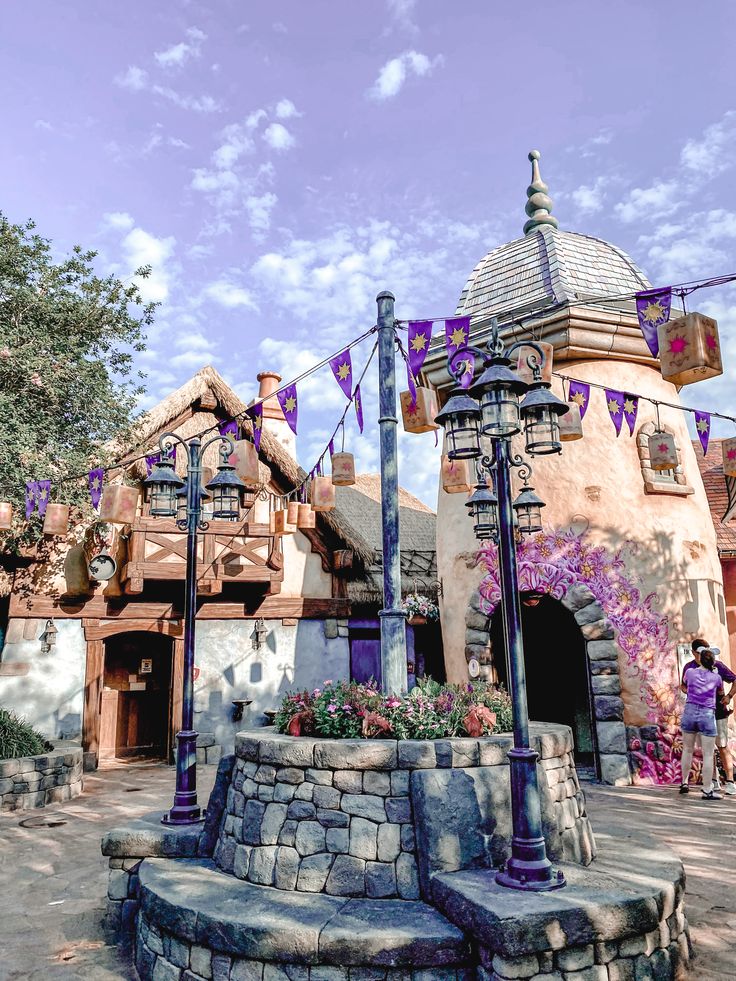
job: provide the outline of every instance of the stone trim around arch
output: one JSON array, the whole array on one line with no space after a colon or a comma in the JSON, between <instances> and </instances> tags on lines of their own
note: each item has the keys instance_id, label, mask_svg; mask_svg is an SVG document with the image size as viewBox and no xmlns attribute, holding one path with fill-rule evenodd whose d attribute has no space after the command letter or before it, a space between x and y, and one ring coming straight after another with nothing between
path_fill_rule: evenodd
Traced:
<instances>
[{"instance_id":1,"label":"stone trim around arch","mask_svg":"<svg viewBox=\"0 0 736 981\"><path fill-rule=\"evenodd\" d=\"M597 751L602 782L615 785L628 785L632 782L627 750L627 738L619 672L619 648L615 640L614 630L601 605L587 586L576 582L560 601L574 616L584 638L589 665L594 706ZM472 595L466 613L465 654L467 662L474 657L479 661L483 680L493 680L493 666L489 637L491 617L481 609L480 591L476 589Z\"/></svg>"}]
</instances>

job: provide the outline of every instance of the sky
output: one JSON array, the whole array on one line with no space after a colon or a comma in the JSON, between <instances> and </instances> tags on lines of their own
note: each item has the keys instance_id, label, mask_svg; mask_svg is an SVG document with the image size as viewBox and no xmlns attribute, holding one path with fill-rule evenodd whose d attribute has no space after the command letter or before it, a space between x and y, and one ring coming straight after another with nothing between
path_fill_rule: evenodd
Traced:
<instances>
[{"instance_id":1,"label":"sky","mask_svg":"<svg viewBox=\"0 0 736 981\"><path fill-rule=\"evenodd\" d=\"M561 0L557 3L505 0L270 0L172 0L113 2L4 0L0 12L3 153L0 157L0 208L12 222L33 218L61 256L76 243L98 250L98 269L128 278L142 263L154 266L143 293L161 304L139 365L147 374L144 410L211 363L246 401L257 394L257 371L274 368L288 381L375 324L377 292L391 289L400 319L450 316L470 271L488 250L521 235L531 147L537 148L561 228L606 238L630 254L657 286L736 272L736 76L732 48L736 11L733 0L712 0L696 8L682 0ZM719 320L726 374L686 392L686 402L736 414L736 288L722 287L697 294L697 308ZM299 462L311 470L346 402L326 367L299 386ZM437 499L437 451L432 434L400 435L400 482L433 507ZM363 386L366 426L361 438L350 415L345 444L363 472L378 470L377 379L371 368ZM372 341L353 350L354 373L363 369Z\"/></svg>"}]
</instances>

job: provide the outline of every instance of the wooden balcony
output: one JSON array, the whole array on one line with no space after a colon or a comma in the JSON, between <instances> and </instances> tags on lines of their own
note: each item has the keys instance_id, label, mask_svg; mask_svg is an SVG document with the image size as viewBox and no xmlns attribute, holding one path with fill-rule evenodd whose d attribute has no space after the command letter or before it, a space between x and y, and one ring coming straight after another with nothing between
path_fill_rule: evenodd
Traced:
<instances>
[{"instance_id":1,"label":"wooden balcony","mask_svg":"<svg viewBox=\"0 0 736 981\"><path fill-rule=\"evenodd\" d=\"M199 533L197 570L198 574L198 593L211 595L221 593L223 582L264 584L266 595L280 592L283 579L283 556L280 536L271 534L268 525L245 521L237 522L210 520L208 530ZM185 580L187 536L177 528L175 520L144 517L137 518L130 528L127 563L123 567L121 579L126 595L143 593L146 580Z\"/></svg>"}]
</instances>

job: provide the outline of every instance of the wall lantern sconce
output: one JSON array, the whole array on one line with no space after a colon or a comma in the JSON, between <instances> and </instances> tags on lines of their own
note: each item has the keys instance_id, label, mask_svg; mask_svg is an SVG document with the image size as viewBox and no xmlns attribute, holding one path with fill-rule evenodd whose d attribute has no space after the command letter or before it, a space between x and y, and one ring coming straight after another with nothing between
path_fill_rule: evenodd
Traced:
<instances>
[{"instance_id":1,"label":"wall lantern sconce","mask_svg":"<svg viewBox=\"0 0 736 981\"><path fill-rule=\"evenodd\" d=\"M53 622L50 618L46 623L44 630L40 637L41 645L41 654L49 654L54 646L55 647L58 630Z\"/></svg>"},{"instance_id":2,"label":"wall lantern sconce","mask_svg":"<svg viewBox=\"0 0 736 981\"><path fill-rule=\"evenodd\" d=\"M253 650L260 650L266 639L268 632L264 619L259 617L255 622L252 643Z\"/></svg>"}]
</instances>

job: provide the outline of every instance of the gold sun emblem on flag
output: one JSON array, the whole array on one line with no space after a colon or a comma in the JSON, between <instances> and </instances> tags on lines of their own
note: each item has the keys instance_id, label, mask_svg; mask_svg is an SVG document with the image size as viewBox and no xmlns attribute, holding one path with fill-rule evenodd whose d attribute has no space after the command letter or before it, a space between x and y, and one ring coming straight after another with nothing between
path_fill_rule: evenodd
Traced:
<instances>
[{"instance_id":1,"label":"gold sun emblem on flag","mask_svg":"<svg viewBox=\"0 0 736 981\"><path fill-rule=\"evenodd\" d=\"M350 367L347 363L343 363L339 366L337 374L340 380L344 381L349 377L350 373Z\"/></svg>"},{"instance_id":2,"label":"gold sun emblem on flag","mask_svg":"<svg viewBox=\"0 0 736 981\"><path fill-rule=\"evenodd\" d=\"M621 408L620 404L617 400L613 399L609 399L607 404L609 412L613 414L617 414Z\"/></svg>"},{"instance_id":3,"label":"gold sun emblem on flag","mask_svg":"<svg viewBox=\"0 0 736 981\"><path fill-rule=\"evenodd\" d=\"M355 408L356 412L360 412L361 405L360 400L358 396L356 396L354 400Z\"/></svg>"},{"instance_id":4,"label":"gold sun emblem on flag","mask_svg":"<svg viewBox=\"0 0 736 981\"><path fill-rule=\"evenodd\" d=\"M466 339L465 332L460 328L455 328L452 332L450 336L450 341L451 345L455 347L459 347L464 344Z\"/></svg>"},{"instance_id":5,"label":"gold sun emblem on flag","mask_svg":"<svg viewBox=\"0 0 736 981\"><path fill-rule=\"evenodd\" d=\"M643 312L643 318L649 323L656 323L664 319L665 312L663 306L659 300L648 303Z\"/></svg>"},{"instance_id":6,"label":"gold sun emblem on flag","mask_svg":"<svg viewBox=\"0 0 736 981\"><path fill-rule=\"evenodd\" d=\"M577 403L582 409L585 405L586 399L584 392L576 392L573 396L572 394L570 401Z\"/></svg>"},{"instance_id":7,"label":"gold sun emblem on flag","mask_svg":"<svg viewBox=\"0 0 736 981\"><path fill-rule=\"evenodd\" d=\"M635 412L636 406L633 400L629 398L627 398L624 403L624 414L631 415Z\"/></svg>"},{"instance_id":8,"label":"gold sun emblem on flag","mask_svg":"<svg viewBox=\"0 0 736 981\"><path fill-rule=\"evenodd\" d=\"M284 407L286 413L291 414L296 408L297 402L295 396L290 396L285 400Z\"/></svg>"},{"instance_id":9,"label":"gold sun emblem on flag","mask_svg":"<svg viewBox=\"0 0 736 981\"><path fill-rule=\"evenodd\" d=\"M696 424L697 430L702 433L705 433L709 431L709 423L707 419L701 417Z\"/></svg>"},{"instance_id":10,"label":"gold sun emblem on flag","mask_svg":"<svg viewBox=\"0 0 736 981\"><path fill-rule=\"evenodd\" d=\"M253 425L254 429L259 430L262 428L262 418L260 415L255 417L253 421Z\"/></svg>"},{"instance_id":11,"label":"gold sun emblem on flag","mask_svg":"<svg viewBox=\"0 0 736 981\"><path fill-rule=\"evenodd\" d=\"M417 333L412 340L410 345L415 352L419 352L423 350L426 346L427 342L427 336L423 333Z\"/></svg>"},{"instance_id":12,"label":"gold sun emblem on flag","mask_svg":"<svg viewBox=\"0 0 736 981\"><path fill-rule=\"evenodd\" d=\"M99 490L101 485L100 477L96 476L95 476L92 481L92 488L95 490Z\"/></svg>"}]
</instances>

